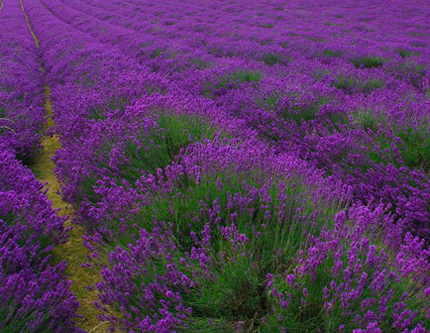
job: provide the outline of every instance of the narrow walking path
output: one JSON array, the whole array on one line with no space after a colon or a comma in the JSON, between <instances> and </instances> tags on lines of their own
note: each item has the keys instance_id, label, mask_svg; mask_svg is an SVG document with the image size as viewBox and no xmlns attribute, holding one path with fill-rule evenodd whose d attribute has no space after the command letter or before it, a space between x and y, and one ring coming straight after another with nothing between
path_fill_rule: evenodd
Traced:
<instances>
[{"instance_id":1,"label":"narrow walking path","mask_svg":"<svg viewBox=\"0 0 430 333\"><path fill-rule=\"evenodd\" d=\"M58 136L54 134L51 136L44 135L42 139L42 143L43 149L37 157L35 165L37 175L40 181L47 184L47 193L48 199L52 201L52 208L59 209L58 214L62 216L69 216L64 227L74 227L69 234L68 242L56 247L53 252L56 260L67 260L67 266L66 274L71 281L71 291L77 296L80 306L78 313L84 317L79 320L78 326L83 329L90 330L100 324L100 322L97 317L98 312L93 303L97 298L96 293L87 289L88 284L94 285L95 282L99 280L99 274L88 268L84 268L80 265L85 262L88 251L82 243L84 231L83 227L71 224L71 218L73 218L73 208L67 203L63 201L60 195L61 188L53 170L55 165L52 159L57 149L61 148ZM50 99L50 91L48 87L45 87L46 100L45 103L46 115L49 117L48 122L47 129L54 125L52 118L52 107Z\"/></svg>"},{"instance_id":2,"label":"narrow walking path","mask_svg":"<svg viewBox=\"0 0 430 333\"><path fill-rule=\"evenodd\" d=\"M67 263L66 275L71 282L71 290L76 296L81 305L77 313L83 317L78 320L78 326L82 329L92 332L106 332L108 327L99 321L97 317L98 312L92 303L97 299L96 292L88 290L87 286L94 283L99 280L99 273L88 268L84 268L80 265L85 262L89 252L83 244L83 240L84 228L77 225L72 226L71 221L73 217L73 208L61 199L61 187L55 175L54 170L55 165L52 159L57 149L61 148L58 135L45 135L42 138L41 144L43 148L39 153L35 160L34 170L38 178L42 183L46 183L47 197L52 203L53 209L59 209L57 213L61 216L68 216L65 227L73 227L69 235L68 242L56 247L53 252L55 260L61 261L66 259ZM50 98L50 90L48 86L45 86L45 109L47 120L47 124L45 129L45 133L55 125L53 118L53 110ZM23 0L20 0L21 6L23 12L29 29L35 41L36 48L39 48L39 41L30 24L29 19L24 7ZM45 69L41 68L42 73Z\"/></svg>"}]
</instances>

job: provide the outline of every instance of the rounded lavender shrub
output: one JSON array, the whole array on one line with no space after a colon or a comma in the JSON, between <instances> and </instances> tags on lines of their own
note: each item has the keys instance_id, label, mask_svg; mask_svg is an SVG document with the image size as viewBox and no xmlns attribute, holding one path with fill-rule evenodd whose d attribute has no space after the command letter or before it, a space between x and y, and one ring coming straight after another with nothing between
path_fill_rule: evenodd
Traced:
<instances>
[{"instance_id":1,"label":"rounded lavender shrub","mask_svg":"<svg viewBox=\"0 0 430 333\"><path fill-rule=\"evenodd\" d=\"M65 262L55 265L51 265L51 251L53 247L66 241L66 234L64 228L64 219L57 216L42 192L43 185L36 180L33 174L16 159L12 150L0 145L0 172L3 176L0 180L0 317L0 330L9 332L51 330L57 332L69 332L74 330L75 313L79 304L69 289L70 281L66 280L64 273L66 266Z\"/></svg>"}]
</instances>

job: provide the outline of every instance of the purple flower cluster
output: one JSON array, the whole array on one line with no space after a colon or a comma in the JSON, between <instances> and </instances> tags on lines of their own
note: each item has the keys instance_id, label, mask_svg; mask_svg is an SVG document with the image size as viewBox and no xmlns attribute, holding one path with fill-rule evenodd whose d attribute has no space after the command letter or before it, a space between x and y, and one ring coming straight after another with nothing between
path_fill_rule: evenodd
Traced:
<instances>
[{"instance_id":1,"label":"purple flower cluster","mask_svg":"<svg viewBox=\"0 0 430 333\"><path fill-rule=\"evenodd\" d=\"M102 280L98 284L100 318L116 328L145 332L248 330L283 331L425 332L430 326L429 234L430 224L429 54L428 17L421 13L430 7L417 1L383 3L347 1L341 4L328 4L321 1L261 2L257 4L244 1L168 1L156 5L141 1L25 0L25 5L34 29L40 40L40 54L52 94L56 130L63 146L55 156L57 178L61 181L64 198L76 207L77 221L87 228L85 240L93 254L88 263L101 269Z\"/></svg>"},{"instance_id":2,"label":"purple flower cluster","mask_svg":"<svg viewBox=\"0 0 430 333\"><path fill-rule=\"evenodd\" d=\"M342 211L335 216L335 228L329 231L325 230L315 239L310 247L296 258L296 267L292 269L290 274L269 277L270 294L279 300L278 312L282 315L280 321L288 327L290 319L287 310L300 304L303 311L313 311L308 307L319 307L328 318L332 317L331 329L360 330L369 331L369 327L373 327L374 331L382 332L387 322L395 329L408 331L415 320L419 317L423 320L411 331L416 332L427 332L422 325L430 316L430 307L428 301L429 272L430 264L428 259L430 253L422 241L408 233L399 249L393 253L394 244L401 240L401 231L393 222L392 216L386 215L382 206L373 211L362 206L351 208L348 212ZM387 227L382 233L388 247L379 247L372 239L376 233L380 237L381 232L380 223Z\"/></svg>"},{"instance_id":3,"label":"purple flower cluster","mask_svg":"<svg viewBox=\"0 0 430 333\"><path fill-rule=\"evenodd\" d=\"M1 144L0 149L0 260L0 330L5 331L28 331L51 330L57 332L69 332L74 330L74 317L79 304L74 296L69 290L70 281L66 280L64 276L66 261L55 265L51 263L51 250L57 245L66 241L66 236L64 228L64 219L56 215L42 190L43 186L26 167L16 160L14 151Z\"/></svg>"}]
</instances>

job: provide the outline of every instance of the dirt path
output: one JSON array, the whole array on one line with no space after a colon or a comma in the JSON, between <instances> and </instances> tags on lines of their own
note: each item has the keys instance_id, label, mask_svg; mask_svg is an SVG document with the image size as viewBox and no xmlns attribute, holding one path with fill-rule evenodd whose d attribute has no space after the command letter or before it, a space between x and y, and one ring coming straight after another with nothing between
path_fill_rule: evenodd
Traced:
<instances>
[{"instance_id":1,"label":"dirt path","mask_svg":"<svg viewBox=\"0 0 430 333\"><path fill-rule=\"evenodd\" d=\"M78 312L83 317L77 321L79 327L90 332L106 332L108 327L107 323L102 323L97 319L98 311L93 304L97 297L95 292L87 289L88 285L100 280L99 272L80 266L84 263L89 252L82 242L84 231L83 227L74 225L69 235L68 242L56 247L53 252L55 259L59 261L66 260L67 264L66 274L71 281L71 291L76 295L80 305ZM61 187L55 175L54 170L55 165L52 159L56 151L60 146L58 135L44 135L41 142L43 149L39 153L35 160L34 171L38 178L42 183L46 183L47 197L52 203L53 209L60 209L57 213L61 216L69 216L65 224L66 228L72 226L71 221L73 217L73 208L61 199ZM50 91L49 87L45 86L45 107L47 119L46 131L55 125L53 118L53 110L50 98ZM39 48L39 41L31 26L22 0L20 0L22 10L24 14L29 29L34 39L36 47Z\"/></svg>"},{"instance_id":2,"label":"dirt path","mask_svg":"<svg viewBox=\"0 0 430 333\"><path fill-rule=\"evenodd\" d=\"M98 272L92 271L88 268L81 267L81 264L85 262L88 251L82 243L84 231L83 227L73 225L73 228L69 234L68 242L56 247L53 252L56 260L67 260L67 268L66 273L71 282L71 290L76 296L81 305L77 313L83 316L79 321L78 326L83 329L90 330L100 324L100 322L97 317L98 312L93 303L97 298L96 293L87 289L88 284L94 285L96 281L100 280ZM44 136L42 140L43 149L38 156L35 163L36 173L40 181L46 183L48 199L52 201L52 208L59 209L58 214L62 216L70 216L66 222L65 227L70 227L73 216L73 208L67 203L63 201L59 193L61 193L61 188L53 170L55 165L52 159L57 149L61 148L58 135ZM45 86L45 92L46 96L45 107L48 118L48 128L54 125L52 118L52 106L50 100L49 88ZM99 331L97 328L97 332L101 332L102 326Z\"/></svg>"}]
</instances>

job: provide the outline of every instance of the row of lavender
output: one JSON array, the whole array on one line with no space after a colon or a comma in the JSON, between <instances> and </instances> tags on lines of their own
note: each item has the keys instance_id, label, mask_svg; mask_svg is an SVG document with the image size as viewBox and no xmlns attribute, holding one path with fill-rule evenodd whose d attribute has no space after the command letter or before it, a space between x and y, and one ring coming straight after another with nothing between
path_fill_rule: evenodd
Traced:
<instances>
[{"instance_id":1,"label":"row of lavender","mask_svg":"<svg viewBox=\"0 0 430 333\"><path fill-rule=\"evenodd\" d=\"M40 72L38 68L37 55L33 40L26 26L24 17L19 6L6 4L2 10L2 30L0 50L1 54L0 62L2 70L0 78L0 112L1 142L5 143L16 151L19 160L30 161L38 147L44 122L43 98ZM26 37L22 38L23 33Z\"/></svg>"},{"instance_id":2,"label":"row of lavender","mask_svg":"<svg viewBox=\"0 0 430 333\"><path fill-rule=\"evenodd\" d=\"M69 332L73 330L75 314L78 304L75 297L69 290L69 282L64 278L65 262L52 264L51 251L55 246L67 240L64 228L64 220L56 215L42 190L43 186L23 163L30 164L40 147L42 128L45 122L43 111L44 95L37 51L18 2L5 1L2 5L0 20L0 112L0 277L0 330L5 332L40 331L58 331Z\"/></svg>"},{"instance_id":3,"label":"row of lavender","mask_svg":"<svg viewBox=\"0 0 430 333\"><path fill-rule=\"evenodd\" d=\"M397 24L382 20L378 6L363 5L364 9L355 20L344 21L343 17L350 16L351 8L331 7L314 16L306 6L298 8L293 2L290 6L249 7L239 2L231 6L216 4L198 6L194 4L180 5L169 2L162 6L130 2L122 4L92 1L83 3L76 0L65 4L60 1L45 4L58 18L106 43L118 45L121 50L160 74L169 78L188 93L211 98L228 113L246 120L249 126L258 130L261 136L278 147L280 151L296 151L299 155L353 186L355 197L364 202L383 200L397 216L398 223L422 237L429 237L429 164L428 115L430 107L428 99L428 39L425 34L427 18L418 11L416 16L407 15L419 5L413 3L392 5L392 14L400 17ZM275 21L277 29L266 20ZM385 37L387 30L391 38Z\"/></svg>"},{"instance_id":4,"label":"row of lavender","mask_svg":"<svg viewBox=\"0 0 430 333\"><path fill-rule=\"evenodd\" d=\"M108 253L109 264L102 268L103 280L97 286L100 292L99 307L103 314L112 305L122 316L103 315L112 325L140 331L205 330L230 330L233 324L244 329L278 330L335 329L353 330L404 329L424 332L429 320L428 252L423 243L409 235L403 241L400 227L382 204L373 209L356 204L351 206L351 189L332 177L327 178L310 163L261 142L250 121L233 118L228 105L193 94L185 97L183 79L167 80L162 73L152 73L154 67L97 42L93 37L106 41L103 35L83 35L54 16L62 9L51 4L48 11L36 1L27 1L30 17L37 33L44 42L42 49L53 92L55 115L64 148L57 156L57 173L63 182L65 197L79 208L79 217L89 230L88 244L95 247L95 255ZM98 27L100 23L87 16L71 20L75 26ZM240 75L228 90L239 90L242 84L253 90L253 82L240 81ZM113 30L106 24L100 32L108 36ZM269 76L267 67L258 64L260 70ZM226 66L225 72L237 70L221 60ZM63 14L73 16L73 12L63 8ZM287 84L287 77L282 77L280 84ZM248 67L241 67L246 76Z\"/></svg>"}]
</instances>

